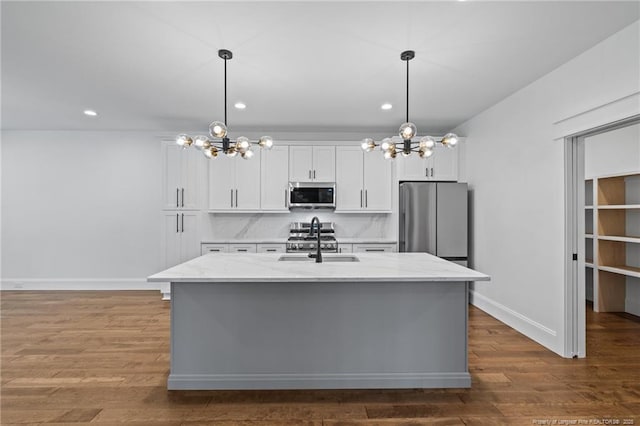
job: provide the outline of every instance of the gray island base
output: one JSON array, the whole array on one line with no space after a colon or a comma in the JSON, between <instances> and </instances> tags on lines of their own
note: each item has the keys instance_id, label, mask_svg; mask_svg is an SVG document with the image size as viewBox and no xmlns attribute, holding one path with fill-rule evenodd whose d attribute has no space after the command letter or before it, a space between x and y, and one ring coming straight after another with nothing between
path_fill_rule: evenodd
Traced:
<instances>
[{"instance_id":1,"label":"gray island base","mask_svg":"<svg viewBox=\"0 0 640 426\"><path fill-rule=\"evenodd\" d=\"M357 254L359 262L328 262L320 264L302 261L278 262L279 254L234 255L230 254L209 254L149 277L149 281L171 281L171 364L168 389L329 389L352 388L434 388L471 387L467 364L467 320L468 282L488 280L488 276L427 254L419 253Z\"/></svg>"}]
</instances>

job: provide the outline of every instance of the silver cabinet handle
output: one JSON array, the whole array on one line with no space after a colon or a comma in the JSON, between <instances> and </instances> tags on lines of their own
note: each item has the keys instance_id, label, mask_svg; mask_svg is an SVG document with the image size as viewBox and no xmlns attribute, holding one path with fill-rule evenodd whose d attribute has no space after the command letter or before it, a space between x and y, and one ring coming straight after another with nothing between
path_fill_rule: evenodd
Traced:
<instances>
[{"instance_id":1,"label":"silver cabinet handle","mask_svg":"<svg viewBox=\"0 0 640 426\"><path fill-rule=\"evenodd\" d=\"M313 177L315 180L316 176L316 170L313 170Z\"/></svg>"},{"instance_id":2,"label":"silver cabinet handle","mask_svg":"<svg viewBox=\"0 0 640 426\"><path fill-rule=\"evenodd\" d=\"M428 177L429 175L429 168L425 168L425 177Z\"/></svg>"},{"instance_id":3,"label":"silver cabinet handle","mask_svg":"<svg viewBox=\"0 0 640 426\"><path fill-rule=\"evenodd\" d=\"M230 189L230 207L233 207L233 189Z\"/></svg>"},{"instance_id":4,"label":"silver cabinet handle","mask_svg":"<svg viewBox=\"0 0 640 426\"><path fill-rule=\"evenodd\" d=\"M235 207L238 207L238 191L236 188L235 193Z\"/></svg>"},{"instance_id":5,"label":"silver cabinet handle","mask_svg":"<svg viewBox=\"0 0 640 426\"><path fill-rule=\"evenodd\" d=\"M308 173L309 179L311 179L311 170L309 170Z\"/></svg>"},{"instance_id":6,"label":"silver cabinet handle","mask_svg":"<svg viewBox=\"0 0 640 426\"><path fill-rule=\"evenodd\" d=\"M181 219L182 224L181 222L182 231L180 232L184 233L184 214L183 212Z\"/></svg>"},{"instance_id":7,"label":"silver cabinet handle","mask_svg":"<svg viewBox=\"0 0 640 426\"><path fill-rule=\"evenodd\" d=\"M237 249L238 252L247 252L247 249Z\"/></svg>"},{"instance_id":8,"label":"silver cabinet handle","mask_svg":"<svg viewBox=\"0 0 640 426\"><path fill-rule=\"evenodd\" d=\"M176 188L176 207L179 207L179 188Z\"/></svg>"},{"instance_id":9,"label":"silver cabinet handle","mask_svg":"<svg viewBox=\"0 0 640 426\"><path fill-rule=\"evenodd\" d=\"M179 214L176 214L176 233L180 232L179 231Z\"/></svg>"},{"instance_id":10,"label":"silver cabinet handle","mask_svg":"<svg viewBox=\"0 0 640 426\"><path fill-rule=\"evenodd\" d=\"M219 252L222 250L220 249L217 248L213 249L209 249L209 252Z\"/></svg>"},{"instance_id":11,"label":"silver cabinet handle","mask_svg":"<svg viewBox=\"0 0 640 426\"><path fill-rule=\"evenodd\" d=\"M365 207L368 208L368 190L365 190Z\"/></svg>"},{"instance_id":12,"label":"silver cabinet handle","mask_svg":"<svg viewBox=\"0 0 640 426\"><path fill-rule=\"evenodd\" d=\"M362 191L361 189L360 193L361 209L363 206L363 189Z\"/></svg>"},{"instance_id":13,"label":"silver cabinet handle","mask_svg":"<svg viewBox=\"0 0 640 426\"><path fill-rule=\"evenodd\" d=\"M181 191L181 206L184 207L184 188L182 188Z\"/></svg>"},{"instance_id":14,"label":"silver cabinet handle","mask_svg":"<svg viewBox=\"0 0 640 426\"><path fill-rule=\"evenodd\" d=\"M434 169L432 166L431 171L431 177L435 176L434 175Z\"/></svg>"},{"instance_id":15,"label":"silver cabinet handle","mask_svg":"<svg viewBox=\"0 0 640 426\"><path fill-rule=\"evenodd\" d=\"M285 187L284 192L284 206L286 209L287 205L287 197L288 193L287 195L287 190Z\"/></svg>"},{"instance_id":16,"label":"silver cabinet handle","mask_svg":"<svg viewBox=\"0 0 640 426\"><path fill-rule=\"evenodd\" d=\"M266 252L275 252L278 250L274 249L266 249Z\"/></svg>"},{"instance_id":17,"label":"silver cabinet handle","mask_svg":"<svg viewBox=\"0 0 640 426\"><path fill-rule=\"evenodd\" d=\"M368 248L364 250L366 251L364 252L383 252L386 250L384 249L380 249Z\"/></svg>"}]
</instances>

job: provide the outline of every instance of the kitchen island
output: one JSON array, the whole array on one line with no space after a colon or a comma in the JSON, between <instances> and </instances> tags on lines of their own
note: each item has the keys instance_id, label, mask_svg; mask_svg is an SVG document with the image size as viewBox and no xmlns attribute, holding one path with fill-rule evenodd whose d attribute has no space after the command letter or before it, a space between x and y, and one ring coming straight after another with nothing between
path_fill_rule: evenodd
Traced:
<instances>
[{"instance_id":1,"label":"kitchen island","mask_svg":"<svg viewBox=\"0 0 640 426\"><path fill-rule=\"evenodd\" d=\"M207 254L149 277L150 282L171 282L171 362L168 389L295 389L471 387L467 364L467 311L469 282L490 280L488 276L425 253L359 253L354 255L323 255L324 263L315 263L304 255L260 254Z\"/></svg>"}]
</instances>

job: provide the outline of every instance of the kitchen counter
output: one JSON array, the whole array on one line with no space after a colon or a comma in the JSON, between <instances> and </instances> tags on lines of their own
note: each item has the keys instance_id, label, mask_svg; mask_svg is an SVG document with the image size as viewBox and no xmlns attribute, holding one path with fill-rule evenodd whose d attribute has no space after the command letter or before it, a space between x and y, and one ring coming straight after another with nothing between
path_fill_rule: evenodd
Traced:
<instances>
[{"instance_id":1,"label":"kitchen counter","mask_svg":"<svg viewBox=\"0 0 640 426\"><path fill-rule=\"evenodd\" d=\"M282 254L247 254L217 253L207 254L148 277L149 282L171 282L175 283L188 282L316 282L353 282L362 281L366 282L387 281L421 282L448 281L489 281L489 276L426 253L354 253L359 262L326 262L318 264L312 261L277 261ZM323 258L344 257L344 254L323 253ZM306 257L306 254L286 254L289 256Z\"/></svg>"},{"instance_id":2,"label":"kitchen counter","mask_svg":"<svg viewBox=\"0 0 640 426\"><path fill-rule=\"evenodd\" d=\"M327 389L350 388L452 388L472 386L467 361L467 319L469 282L489 280L489 276L423 253L357 253L358 262L277 261L282 254L208 254L151 276L148 281L171 282L171 362L168 389ZM326 258L346 255L326 254Z\"/></svg>"}]
</instances>

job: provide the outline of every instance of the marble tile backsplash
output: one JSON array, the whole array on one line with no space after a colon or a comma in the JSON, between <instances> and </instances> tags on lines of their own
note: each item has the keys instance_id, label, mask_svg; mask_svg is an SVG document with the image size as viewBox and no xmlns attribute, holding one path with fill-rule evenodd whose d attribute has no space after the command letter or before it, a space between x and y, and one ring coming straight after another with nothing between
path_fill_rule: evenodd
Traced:
<instances>
[{"instance_id":1,"label":"marble tile backsplash","mask_svg":"<svg viewBox=\"0 0 640 426\"><path fill-rule=\"evenodd\" d=\"M207 214L204 239L211 240L240 240L263 239L287 239L291 222L309 222L313 216L318 216L322 222L335 222L336 236L340 238L358 238L395 239L397 225L394 214L338 214L331 212L314 211L314 212L266 213L223 213Z\"/></svg>"}]
</instances>

